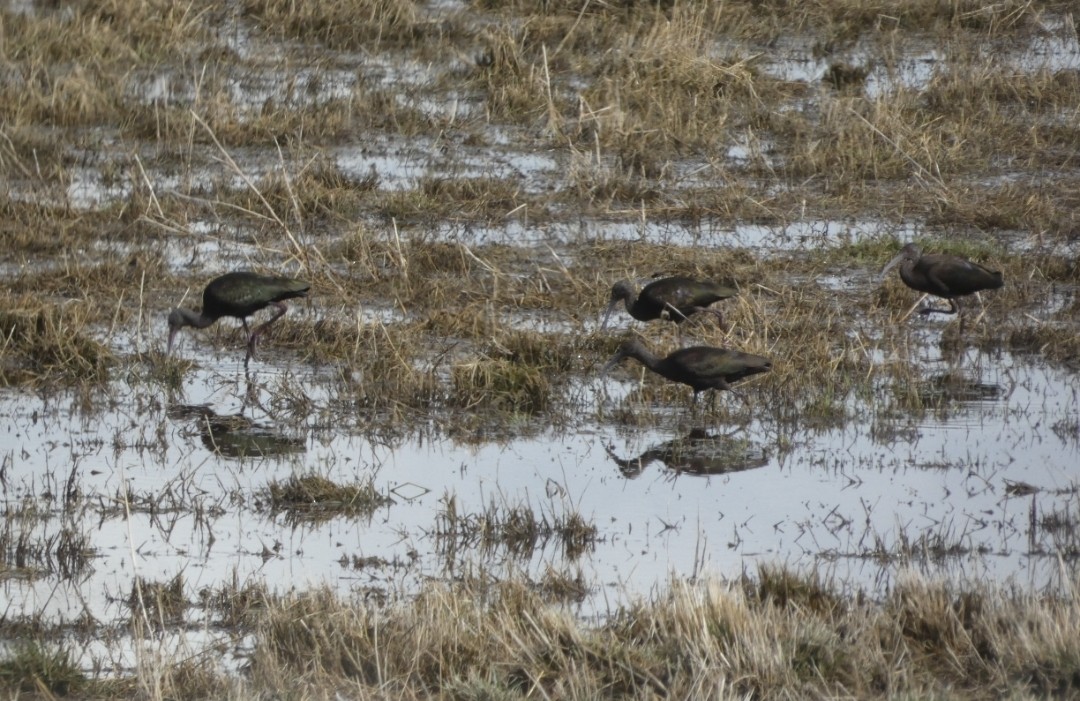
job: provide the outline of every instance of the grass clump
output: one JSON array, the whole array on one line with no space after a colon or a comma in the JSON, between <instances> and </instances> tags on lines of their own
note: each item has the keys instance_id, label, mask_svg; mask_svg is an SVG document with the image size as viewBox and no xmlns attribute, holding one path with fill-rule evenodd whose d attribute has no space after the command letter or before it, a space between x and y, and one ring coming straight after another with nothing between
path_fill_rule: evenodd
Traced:
<instances>
[{"instance_id":1,"label":"grass clump","mask_svg":"<svg viewBox=\"0 0 1080 701\"><path fill-rule=\"evenodd\" d=\"M198 591L199 600L207 610L213 615L215 624L220 626L248 630L257 620L259 613L264 610L268 595L266 585L262 583L253 583L241 584L235 574L233 579L217 587L206 587Z\"/></svg>"},{"instance_id":2,"label":"grass clump","mask_svg":"<svg viewBox=\"0 0 1080 701\"><path fill-rule=\"evenodd\" d=\"M1007 337L1007 344L1010 349L1025 353L1037 354L1057 362L1064 363L1072 367L1080 367L1080 336L1073 325L1047 324L1040 324L1011 329Z\"/></svg>"},{"instance_id":3,"label":"grass clump","mask_svg":"<svg viewBox=\"0 0 1080 701\"><path fill-rule=\"evenodd\" d=\"M166 582L157 582L138 577L133 582L127 602L135 621L145 621L156 630L165 629L182 622L189 605L184 592L184 579L182 573L179 573Z\"/></svg>"},{"instance_id":4,"label":"grass clump","mask_svg":"<svg viewBox=\"0 0 1080 701\"><path fill-rule=\"evenodd\" d=\"M508 215L529 205L529 211L541 214L546 210L546 203L524 193L520 184L511 177L499 178L484 176L437 175L418 178L413 188L386 192L375 200L374 207L382 219L403 226L437 226L449 219L455 221L470 221L497 224L503 223Z\"/></svg>"},{"instance_id":5,"label":"grass clump","mask_svg":"<svg viewBox=\"0 0 1080 701\"><path fill-rule=\"evenodd\" d=\"M54 530L47 527L49 512L43 509L44 502L25 500L5 510L0 524L0 580L10 576L30 578L51 577L64 581L81 581L91 572L96 552L89 532L75 527L73 523L66 523ZM76 506L83 496L69 484L69 490L62 496L66 507Z\"/></svg>"},{"instance_id":6,"label":"grass clump","mask_svg":"<svg viewBox=\"0 0 1080 701\"><path fill-rule=\"evenodd\" d=\"M473 85L485 98L486 107L494 117L517 124L533 125L545 117L557 123L558 115L566 113L573 107L571 100L560 92L554 93L549 90L550 85L543 61L544 44L542 37L545 22L515 27L500 23L487 29L482 38L485 46L477 57Z\"/></svg>"},{"instance_id":7,"label":"grass clump","mask_svg":"<svg viewBox=\"0 0 1080 701\"><path fill-rule=\"evenodd\" d=\"M486 411L532 414L544 412L551 408L553 396L552 387L548 376L542 369L500 359L474 361L454 366L451 372L452 404L467 410L483 406Z\"/></svg>"},{"instance_id":8,"label":"grass clump","mask_svg":"<svg viewBox=\"0 0 1080 701\"><path fill-rule=\"evenodd\" d=\"M297 174L288 174L275 169L250 187L230 192L216 194L218 201L227 202L243 210L281 219L301 226L310 219L338 221L351 218L368 192L376 186L377 177L355 178L345 172L331 159L325 156L315 156Z\"/></svg>"},{"instance_id":9,"label":"grass clump","mask_svg":"<svg viewBox=\"0 0 1080 701\"><path fill-rule=\"evenodd\" d=\"M454 177L424 176L418 183L419 190L425 195L427 201L439 211L452 212L454 216L459 217L494 219L500 220L523 203L523 194L520 187L512 178L478 177Z\"/></svg>"},{"instance_id":10,"label":"grass clump","mask_svg":"<svg viewBox=\"0 0 1080 701\"><path fill-rule=\"evenodd\" d=\"M578 354L583 343L577 338L525 331L512 331L494 340L488 349L489 355L502 357L509 361L537 368L549 374L567 373L579 367L580 361Z\"/></svg>"},{"instance_id":11,"label":"grass clump","mask_svg":"<svg viewBox=\"0 0 1080 701\"><path fill-rule=\"evenodd\" d=\"M132 66L181 58L184 48L197 41L210 41L206 13L194 4L180 6L167 2L122 2L103 0L99 2L65 4L62 10L53 8L32 12L4 12L0 27L4 40L4 54L21 77L19 81L0 80L0 113L6 123L15 125L46 124L64 128L95 126L114 127L124 121L133 102L126 90L132 83Z\"/></svg>"},{"instance_id":12,"label":"grass clump","mask_svg":"<svg viewBox=\"0 0 1080 701\"><path fill-rule=\"evenodd\" d=\"M344 516L352 518L369 517L376 509L393 502L390 498L376 490L372 479L351 484L340 484L320 475L309 474L300 476L292 476L284 481L272 480L261 495L271 514L284 513L294 520L323 520L337 516Z\"/></svg>"},{"instance_id":13,"label":"grass clump","mask_svg":"<svg viewBox=\"0 0 1080 701\"><path fill-rule=\"evenodd\" d=\"M339 389L342 399L377 412L387 411L394 417L399 409L427 409L439 401L445 392L437 377L433 367L422 367L421 363L429 364L435 362L424 356L426 346L421 346L414 329L375 325L367 326L358 332L344 324L329 323L324 326L330 341L329 345L318 350L337 360L344 358L348 369L342 373ZM334 330L342 332L340 337Z\"/></svg>"},{"instance_id":14,"label":"grass clump","mask_svg":"<svg viewBox=\"0 0 1080 701\"><path fill-rule=\"evenodd\" d=\"M62 646L49 645L36 641L28 641L5 646L0 653L0 688L19 697L20 693L58 695L65 696L83 691L90 686L89 681L77 665L70 650Z\"/></svg>"},{"instance_id":15,"label":"grass clump","mask_svg":"<svg viewBox=\"0 0 1080 701\"><path fill-rule=\"evenodd\" d=\"M91 337L87 317L93 312L85 305L78 304L61 307L52 306L0 312L0 383L7 385L32 385L50 383L101 385L107 383L115 359L112 352L104 345Z\"/></svg>"}]
</instances>

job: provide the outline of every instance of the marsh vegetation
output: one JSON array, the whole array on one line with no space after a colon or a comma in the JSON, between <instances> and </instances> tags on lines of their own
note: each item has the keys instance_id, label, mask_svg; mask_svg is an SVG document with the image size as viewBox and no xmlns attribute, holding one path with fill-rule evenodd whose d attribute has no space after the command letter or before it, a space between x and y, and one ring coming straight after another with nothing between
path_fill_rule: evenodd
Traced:
<instances>
[{"instance_id":1,"label":"marsh vegetation","mask_svg":"<svg viewBox=\"0 0 1080 701\"><path fill-rule=\"evenodd\" d=\"M4 508L0 529L0 688L8 697L241 698L282 694L295 698L968 697L1077 694L1080 418L1080 166L1080 52L1071 3L875 3L317 0L27 2L0 8L0 418L0 479ZM168 310L196 306L208 280L236 268L303 279L312 289L268 330L248 363L242 329L229 321L177 338L178 353L166 354ZM631 337L664 356L682 342L726 347L769 358L772 368L709 402L628 362L601 379L602 365ZM880 268L910 241L1002 271L1005 287L966 301L967 322L911 314L919 296ZM614 282L686 274L739 291L722 302L723 322L701 313L678 325L633 321L620 307L600 329Z\"/></svg>"}]
</instances>

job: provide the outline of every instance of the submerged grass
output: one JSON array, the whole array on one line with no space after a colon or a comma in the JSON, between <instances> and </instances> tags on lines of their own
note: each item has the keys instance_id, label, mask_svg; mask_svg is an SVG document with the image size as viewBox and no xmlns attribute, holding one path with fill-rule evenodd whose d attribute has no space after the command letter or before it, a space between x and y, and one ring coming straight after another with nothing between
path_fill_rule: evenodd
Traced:
<instances>
[{"instance_id":1,"label":"submerged grass","mask_svg":"<svg viewBox=\"0 0 1080 701\"><path fill-rule=\"evenodd\" d=\"M26 501L15 506L6 508L0 525L0 580L11 578L37 579L50 578L60 581L81 581L92 571L96 551L90 533L81 527L82 522L65 519L56 528L42 504ZM68 506L79 500L79 494L69 494Z\"/></svg>"},{"instance_id":2,"label":"submerged grass","mask_svg":"<svg viewBox=\"0 0 1080 701\"><path fill-rule=\"evenodd\" d=\"M598 528L575 510L567 508L563 514L542 506L539 510L528 503L512 504L498 504L493 499L482 513L459 514L456 497L447 496L442 499L443 506L436 520L435 534L439 540L438 548L450 562L457 553L472 548L479 548L482 553L502 552L519 559L527 560L553 540L560 545L569 560L576 559L594 545L598 537Z\"/></svg>"}]
</instances>

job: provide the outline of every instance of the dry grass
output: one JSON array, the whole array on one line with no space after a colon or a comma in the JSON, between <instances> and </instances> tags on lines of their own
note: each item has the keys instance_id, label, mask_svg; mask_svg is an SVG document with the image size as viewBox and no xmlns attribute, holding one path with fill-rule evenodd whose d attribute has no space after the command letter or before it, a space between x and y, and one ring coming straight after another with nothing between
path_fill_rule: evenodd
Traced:
<instances>
[{"instance_id":1,"label":"dry grass","mask_svg":"<svg viewBox=\"0 0 1080 701\"><path fill-rule=\"evenodd\" d=\"M701 320L683 325L687 340L765 354L775 368L743 385L750 408L729 397L696 410L701 422L744 425L755 419L778 427L777 451L793 450L795 433L844 425L869 408L882 437L903 422L1001 391L961 372L930 375L918 353L937 332L943 357L968 345L1080 368L1076 256L1078 196L1077 74L1011 59L1032 38L1076 41L1068 4L921 0L911 3L737 1L718 3L479 0L459 7L399 0L171 4L157 0L98 0L0 10L0 230L4 288L0 302L0 384L26 394L74 385L89 413L118 378L144 388L148 404L180 393L200 361L162 360L163 312L199 291L223 266L292 272L313 282L313 295L274 325L261 350L271 362L312 371L319 393L288 377L269 389L279 414L298 425L396 438L429 429L475 444L586 423L666 424L687 416L688 389L620 368L607 382L645 378L616 402L589 385L624 333L640 333L657 352L678 344L669 324L633 324L621 313L609 334L595 329L613 281L661 273L706 276L741 289L724 307L728 331ZM537 581L468 576L385 606L337 599L323 590L280 597L236 584L198 595L214 622L255 640L245 675L223 673L214 654L140 670L139 686L86 691L65 649L39 645L5 651L0 687L8 695L77 692L122 698L245 698L266 695L426 698L897 697L1076 696L1079 653L1076 599L1025 596L972 585L960 590L910 580L877 602L835 591L815 578L768 570L742 582L683 584L590 626L552 603L580 599L587 584L580 573L549 572ZM722 234L746 223L777 228L812 220L877 222L916 232L925 249L968 256L1004 272L1007 287L984 296L985 314L960 338L955 325L904 316L918 297L893 277L881 284L875 275L903 242L888 236L789 253L725 245ZM437 521L446 563L465 547L523 562L552 542L573 558L584 554L605 531L573 511L553 513L529 504L495 504L481 513L457 514L447 502ZM341 483L308 473L268 484L255 498L294 526L315 519L368 517L388 500L369 482ZM46 542L11 519L4 525L5 572L78 578L92 562L88 537L75 527ZM134 616L167 631L189 624L194 597L180 575L161 583L139 579L128 602ZM296 439L206 423L191 435L232 458L303 453ZM137 495L119 487L109 509L202 514L185 479L158 493ZM612 239L601 231L610 223L702 225L700 245ZM195 342L243 353L236 325L226 321ZM900 550L947 554L956 543L941 535L900 544ZM830 66L816 75L777 77L784 58ZM1069 512L1044 517L1067 553ZM505 232L499 244L471 240L473 227ZM532 153L555 163L555 173L529 171ZM930 50L935 58L911 77L909 64ZM902 557L882 544L867 557ZM510 168L477 172L487 158ZM1066 420L1052 430L1076 436Z\"/></svg>"},{"instance_id":2,"label":"dry grass","mask_svg":"<svg viewBox=\"0 0 1080 701\"><path fill-rule=\"evenodd\" d=\"M33 642L23 642L8 650L0 662L0 687L17 696L24 694L67 695L81 692L87 684L87 679L75 663L70 650L59 646L48 646Z\"/></svg>"},{"instance_id":3,"label":"dry grass","mask_svg":"<svg viewBox=\"0 0 1080 701\"><path fill-rule=\"evenodd\" d=\"M114 363L114 355L105 345L91 337L89 325L95 310L84 304L75 304L64 307L51 306L24 308L0 313L0 328L3 338L0 348L0 382L6 385L36 385L50 387L56 383L99 385L108 381L110 368ZM36 300L8 298L20 304L33 304Z\"/></svg>"},{"instance_id":4,"label":"dry grass","mask_svg":"<svg viewBox=\"0 0 1080 701\"><path fill-rule=\"evenodd\" d=\"M283 512L291 522L324 520L338 516L355 517L369 517L377 509L392 503L392 499L376 490L372 479L352 484L340 484L318 474L308 474L289 478L283 481L272 481L261 496L272 516Z\"/></svg>"},{"instance_id":5,"label":"dry grass","mask_svg":"<svg viewBox=\"0 0 1080 701\"><path fill-rule=\"evenodd\" d=\"M335 688L350 696L392 692L396 698L441 697L515 698L537 694L568 699L679 697L909 697L981 698L987 695L1069 695L1076 692L1075 666L1080 650L1077 606L1070 599L1042 598L979 586L959 591L909 578L881 601L848 598L816 579L778 570L765 570L740 582L673 583L667 592L615 613L606 624L585 625L519 583L467 583L457 586L433 585L408 604L380 607L340 601L325 591L274 599L258 623L249 692L300 677L309 690Z\"/></svg>"},{"instance_id":6,"label":"dry grass","mask_svg":"<svg viewBox=\"0 0 1080 701\"><path fill-rule=\"evenodd\" d=\"M166 630L182 622L189 605L185 597L184 577L178 574L167 582L153 582L138 577L134 582L126 603L132 612L133 619L137 624L145 619L156 630Z\"/></svg>"},{"instance_id":7,"label":"dry grass","mask_svg":"<svg viewBox=\"0 0 1080 701\"><path fill-rule=\"evenodd\" d=\"M519 314L559 315L572 329L596 322L613 279L676 272L707 277L741 288L743 294L724 305L729 331L698 320L685 326L693 341L738 348L774 359L774 371L750 383L750 393L768 398L768 411L787 421L807 413L832 423L846 419L845 399L870 396L883 374L894 386L912 382L922 373L915 361L881 366L874 361L876 352L904 343L902 317L916 297L893 277L879 287L874 276L898 245L889 240L863 242L810 255L758 257L748 251L683 249L646 243L592 242L571 247L568 259L501 244L469 245L420 240L382 242L363 229L331 255L345 259L355 274L345 278L327 268L314 276L322 310L387 307L400 312L402 319L374 324L318 311L314 320L299 309L277 323L267 338L274 348L318 361L344 364L336 395L377 411L415 409L488 407L510 424L521 414L566 416L583 407L575 379L590 374L612 352L620 334L542 333L516 330L513 322ZM925 241L926 249L963 255L1003 270L1010 285L985 297L986 318L968 332L968 340L986 348L1012 346L1066 362L1076 356L1069 329L1075 315L1068 306L1040 327L1021 324L1008 310L1038 305L1043 284L1076 285L1076 268L1056 255L1008 257L999 246L971 240ZM116 278L162 274L160 258L97 265L71 264L60 270L27 275L12 286L23 296L10 303L16 309L34 300L29 293L62 297L78 294L83 303L64 307L70 312L84 310L76 322L90 330L126 323L136 315L126 302L135 293L112 287ZM49 357L71 357L71 376L106 380L104 356L83 346L63 351L79 337L52 338L47 315L29 336L24 322L7 350L10 383L29 382L48 370ZM651 377L640 400L683 403L687 393ZM672 349L674 338L665 324L640 325L658 352ZM819 281L840 272L862 280L849 289L826 288ZM322 205L301 205L301 219L319 216ZM226 322L212 333L236 341L234 328ZM185 283L196 291L206 280L201 276Z\"/></svg>"},{"instance_id":8,"label":"dry grass","mask_svg":"<svg viewBox=\"0 0 1080 701\"><path fill-rule=\"evenodd\" d=\"M314 320L297 311L278 322L268 338L277 350L301 354L320 363L341 363L344 369L334 394L391 421L402 419L401 411L445 409L450 426L458 409L487 408L485 424L511 426L528 414L556 424L587 408L588 399L580 395L579 378L593 375L617 345L628 317L619 315L610 333L580 332L597 321L614 279L676 272L706 277L739 287L741 295L724 306L728 332L701 318L684 325L687 341L741 349L774 359L774 370L746 384L755 406L784 422L812 418L833 426L848 419L850 398L871 399L882 381L894 387L921 386L923 367L909 352L909 331L925 321L904 317L918 297L893 275L879 286L876 272L896 251L899 243L887 239L831 248L816 254L759 258L747 251L684 249L645 243L587 243L571 248L570 263L501 244L470 246L437 242L379 243L362 231L340 253L361 276L352 278L327 277L317 290L322 309L392 308L402 319L372 323L318 313ZM1040 325L1027 324L1013 312L1041 304L1044 284L1076 285L1076 269L1056 255L1007 256L997 244L959 239L923 242L928 250L963 255L1004 271L1008 286L966 303L981 320L967 329L965 341L985 349L1012 347L1067 362L1076 356L1071 330L1076 306L1066 307ZM688 392L651 376L631 402L686 404ZM518 315L555 313L576 333L523 331L513 327ZM677 340L667 324L633 324L658 353L673 350ZM918 397L943 396L930 390L903 393L905 405L917 410L925 405ZM714 410L748 416L741 403L723 401ZM842 290L821 281L837 275L850 275L851 285ZM885 365L876 360L882 353L896 360Z\"/></svg>"},{"instance_id":9,"label":"dry grass","mask_svg":"<svg viewBox=\"0 0 1080 701\"><path fill-rule=\"evenodd\" d=\"M365 0L361 3L329 0L300 4L278 0L246 0L242 5L243 14L253 17L265 31L280 34L286 37L324 45L332 49L354 50L371 48L371 43L408 43L425 37L425 24L416 3L411 0Z\"/></svg>"}]
</instances>

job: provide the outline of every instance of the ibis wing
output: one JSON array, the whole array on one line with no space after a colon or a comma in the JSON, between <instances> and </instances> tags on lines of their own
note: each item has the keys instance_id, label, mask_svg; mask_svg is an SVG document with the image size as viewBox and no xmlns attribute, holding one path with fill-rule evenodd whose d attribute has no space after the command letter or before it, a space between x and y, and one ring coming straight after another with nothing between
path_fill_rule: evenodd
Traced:
<instances>
[{"instance_id":1,"label":"ibis wing","mask_svg":"<svg viewBox=\"0 0 1080 701\"><path fill-rule=\"evenodd\" d=\"M250 315L272 303L306 295L310 287L309 283L291 278L258 275L254 273L239 272L224 275L212 281L204 291L204 310L218 316L233 316L242 318Z\"/></svg>"},{"instance_id":2,"label":"ibis wing","mask_svg":"<svg viewBox=\"0 0 1080 701\"><path fill-rule=\"evenodd\" d=\"M704 346L696 346L678 350L667 358L670 368L679 370L681 374L694 377L699 384L722 387L727 383L731 383L752 375L768 371L771 367L770 361L760 356L726 349Z\"/></svg>"},{"instance_id":3,"label":"ibis wing","mask_svg":"<svg viewBox=\"0 0 1080 701\"><path fill-rule=\"evenodd\" d=\"M719 300L734 296L737 291L708 280L698 280L686 277L672 277L659 280L649 284L642 290L641 297L648 300L654 305L673 307L687 313L698 307L705 307Z\"/></svg>"},{"instance_id":4,"label":"ibis wing","mask_svg":"<svg viewBox=\"0 0 1080 701\"><path fill-rule=\"evenodd\" d=\"M927 279L934 288L933 293L945 297L965 296L981 290L1000 288L1003 283L1001 274L965 259L953 256L939 255L941 256L924 256L920 266Z\"/></svg>"}]
</instances>

